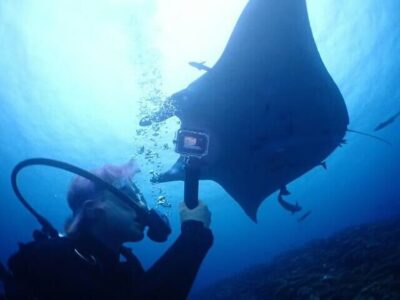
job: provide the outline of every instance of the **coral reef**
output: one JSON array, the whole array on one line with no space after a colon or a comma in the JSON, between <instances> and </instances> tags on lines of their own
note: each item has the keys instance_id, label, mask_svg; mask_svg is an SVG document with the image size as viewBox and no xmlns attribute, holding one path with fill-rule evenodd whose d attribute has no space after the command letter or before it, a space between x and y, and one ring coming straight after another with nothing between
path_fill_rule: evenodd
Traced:
<instances>
[{"instance_id":1,"label":"coral reef","mask_svg":"<svg viewBox=\"0 0 400 300\"><path fill-rule=\"evenodd\" d=\"M301 248L284 253L275 258L271 263L254 267L240 274L217 283L195 295L192 299L283 299L305 299L309 300L326 299L334 300L345 299L367 300L400 299L400 215L393 218L376 223L362 225L346 229L329 238L313 241Z\"/></svg>"}]
</instances>

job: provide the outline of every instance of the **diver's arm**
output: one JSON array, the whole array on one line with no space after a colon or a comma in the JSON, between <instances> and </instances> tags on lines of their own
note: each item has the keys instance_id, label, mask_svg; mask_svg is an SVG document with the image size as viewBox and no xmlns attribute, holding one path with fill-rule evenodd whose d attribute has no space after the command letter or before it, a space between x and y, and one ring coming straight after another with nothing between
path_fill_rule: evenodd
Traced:
<instances>
[{"instance_id":1,"label":"diver's arm","mask_svg":"<svg viewBox=\"0 0 400 300\"><path fill-rule=\"evenodd\" d=\"M202 222L193 220L183 221L181 226L182 232L176 241L160 259L146 272L141 286L142 288L140 293L143 299L186 299L188 295L197 273L202 262L213 242L213 236L211 230L205 227Z\"/></svg>"}]
</instances>

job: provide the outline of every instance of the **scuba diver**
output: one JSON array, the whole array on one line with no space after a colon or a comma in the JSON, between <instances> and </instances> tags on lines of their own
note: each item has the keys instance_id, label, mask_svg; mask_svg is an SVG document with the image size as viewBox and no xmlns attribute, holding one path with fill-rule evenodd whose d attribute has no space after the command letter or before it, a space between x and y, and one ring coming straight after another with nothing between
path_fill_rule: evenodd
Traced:
<instances>
[{"instance_id":1,"label":"scuba diver","mask_svg":"<svg viewBox=\"0 0 400 300\"><path fill-rule=\"evenodd\" d=\"M126 242L136 242L143 239L145 227L149 227L147 234L150 238L158 242L166 240L170 230L168 221L153 210L148 210L144 197L132 181L132 176L139 171L134 161L119 166L107 165L90 173L101 179L95 182L82 176L75 177L70 185L67 198L72 215L65 223L66 237L50 237L36 232L34 241L20 246L19 251L8 260L8 274L4 280L6 299L175 299L186 299L202 262L213 242L213 236L210 228L211 214L206 205L200 202L194 209L189 209L183 202L180 207L181 232L177 239L153 266L146 271L128 247L122 246ZM101 180L116 188L123 196L119 197L108 188L100 184Z\"/></svg>"}]
</instances>

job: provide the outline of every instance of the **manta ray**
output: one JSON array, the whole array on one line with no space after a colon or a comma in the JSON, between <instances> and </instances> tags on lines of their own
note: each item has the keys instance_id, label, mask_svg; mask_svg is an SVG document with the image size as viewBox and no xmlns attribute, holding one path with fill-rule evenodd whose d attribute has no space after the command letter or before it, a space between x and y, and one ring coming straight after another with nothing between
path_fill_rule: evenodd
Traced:
<instances>
[{"instance_id":1,"label":"manta ray","mask_svg":"<svg viewBox=\"0 0 400 300\"><path fill-rule=\"evenodd\" d=\"M221 56L214 66L184 89L168 97L158 112L144 118L141 123L148 125L152 122L159 122L175 115L181 120L181 128L205 132L211 137L208 155L204 157L199 179L216 181L239 204L248 216L256 222L258 209L263 200L323 162L341 143L346 132L349 120L345 102L338 88L325 67L316 46L309 22L305 0L250 0L241 14ZM184 179L184 159L182 155L169 170L155 178L155 182L164 182Z\"/></svg>"}]
</instances>

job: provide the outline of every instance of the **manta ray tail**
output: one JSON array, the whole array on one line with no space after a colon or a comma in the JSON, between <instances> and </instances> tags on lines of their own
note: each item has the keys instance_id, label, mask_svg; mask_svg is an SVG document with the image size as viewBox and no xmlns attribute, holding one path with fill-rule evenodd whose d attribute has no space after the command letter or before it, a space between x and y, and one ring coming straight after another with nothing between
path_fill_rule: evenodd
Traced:
<instances>
[{"instance_id":1,"label":"manta ray tail","mask_svg":"<svg viewBox=\"0 0 400 300\"><path fill-rule=\"evenodd\" d=\"M355 130L349 129L347 129L347 132L355 133L358 134L370 137L371 138L378 140L390 146L392 146L392 144L388 141L384 139L374 135L367 133Z\"/></svg>"}]
</instances>

